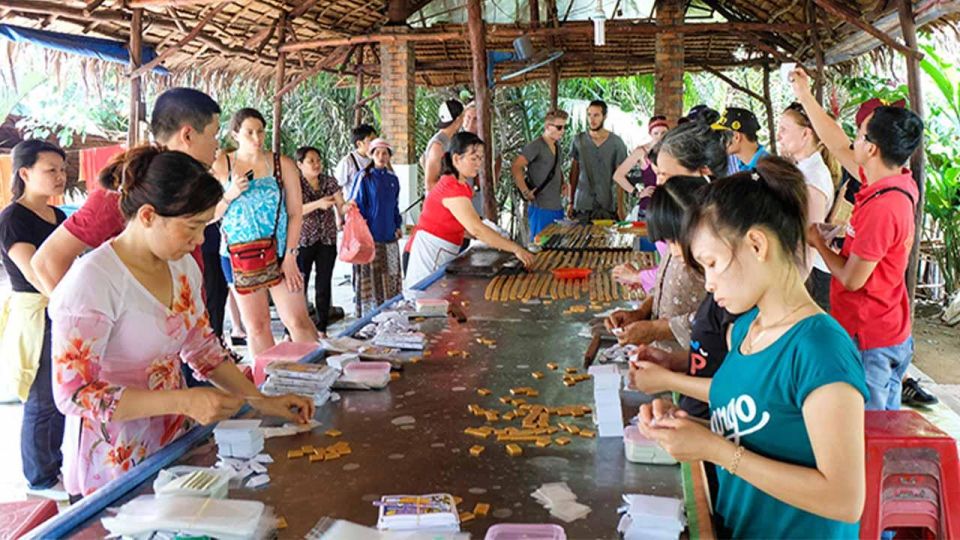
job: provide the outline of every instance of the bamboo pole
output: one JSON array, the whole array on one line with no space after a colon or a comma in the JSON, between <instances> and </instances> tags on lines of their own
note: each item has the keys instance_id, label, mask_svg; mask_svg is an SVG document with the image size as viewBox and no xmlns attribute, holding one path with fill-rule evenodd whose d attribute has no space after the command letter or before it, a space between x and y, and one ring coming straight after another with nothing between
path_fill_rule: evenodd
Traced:
<instances>
[{"instance_id":1,"label":"bamboo pole","mask_svg":"<svg viewBox=\"0 0 960 540\"><path fill-rule=\"evenodd\" d=\"M481 176L484 214L489 219L496 221L497 212L493 186L493 169L491 95L487 77L487 55L485 39L485 25L483 17L481 0L467 0L468 31L472 60L472 78L474 89L475 100L477 104L477 131L481 139L486 142L483 172Z\"/></svg>"},{"instance_id":2,"label":"bamboo pole","mask_svg":"<svg viewBox=\"0 0 960 540\"><path fill-rule=\"evenodd\" d=\"M284 84L285 74L286 52L281 50L283 44L286 36L286 14L282 13L279 19L278 26L278 37L277 46L280 51L276 66L275 81L275 95L273 105L272 151L276 154L281 153L282 100L283 96L280 91Z\"/></svg>"},{"instance_id":3,"label":"bamboo pole","mask_svg":"<svg viewBox=\"0 0 960 540\"><path fill-rule=\"evenodd\" d=\"M128 148L132 148L137 145L139 136L140 105L141 99L141 78L137 76L130 79L130 85L129 122L128 126L127 143ZM142 57L142 9L133 9L130 25L129 52L131 70L135 70L141 65Z\"/></svg>"},{"instance_id":4,"label":"bamboo pole","mask_svg":"<svg viewBox=\"0 0 960 540\"><path fill-rule=\"evenodd\" d=\"M769 139L769 146L772 154L777 154L776 142L775 121L770 85L770 66L764 63L763 70L763 80L764 102L767 113L767 124Z\"/></svg>"},{"instance_id":5,"label":"bamboo pole","mask_svg":"<svg viewBox=\"0 0 960 540\"><path fill-rule=\"evenodd\" d=\"M911 158L910 165L913 176L917 183L919 198L916 205L915 218L915 231L907 269L906 280L912 315L915 301L918 278L919 252L924 222L925 192L925 151L922 137L920 144ZM909 94L911 109L922 118L924 114L923 109L924 103L920 75L920 59L916 56L907 56L906 61ZM899 0L898 9L904 42L908 48L913 49L917 48L916 25L913 10L910 0Z\"/></svg>"}]
</instances>

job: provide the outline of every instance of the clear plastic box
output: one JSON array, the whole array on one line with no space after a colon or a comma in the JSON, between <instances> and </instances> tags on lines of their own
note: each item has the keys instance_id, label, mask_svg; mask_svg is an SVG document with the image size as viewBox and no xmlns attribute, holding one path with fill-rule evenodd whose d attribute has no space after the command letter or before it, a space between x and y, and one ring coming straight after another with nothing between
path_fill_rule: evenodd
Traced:
<instances>
[{"instance_id":1,"label":"clear plastic box","mask_svg":"<svg viewBox=\"0 0 960 540\"><path fill-rule=\"evenodd\" d=\"M564 529L558 525L552 524L498 524L489 528L485 536L485 540L566 540L566 535Z\"/></svg>"}]
</instances>

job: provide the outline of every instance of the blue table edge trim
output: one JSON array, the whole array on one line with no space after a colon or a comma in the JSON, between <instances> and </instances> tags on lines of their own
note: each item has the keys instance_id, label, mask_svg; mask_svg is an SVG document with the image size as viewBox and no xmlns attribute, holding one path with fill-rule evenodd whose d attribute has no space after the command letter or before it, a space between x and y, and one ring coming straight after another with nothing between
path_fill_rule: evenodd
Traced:
<instances>
[{"instance_id":1,"label":"blue table edge trim","mask_svg":"<svg viewBox=\"0 0 960 540\"><path fill-rule=\"evenodd\" d=\"M182 436L150 456L123 475L109 482L94 493L41 525L27 534L26 538L57 539L66 537L155 474L181 457L197 443L208 437L214 430L216 425L194 427ZM372 321L375 316L403 299L401 294L388 300L338 334L338 337L350 337ZM419 291L425 290L445 275L446 264L435 272L414 285L411 289ZM325 349L320 349L305 356L299 362L312 363L325 356ZM246 405L239 411L237 416L243 415L251 409Z\"/></svg>"}]
</instances>

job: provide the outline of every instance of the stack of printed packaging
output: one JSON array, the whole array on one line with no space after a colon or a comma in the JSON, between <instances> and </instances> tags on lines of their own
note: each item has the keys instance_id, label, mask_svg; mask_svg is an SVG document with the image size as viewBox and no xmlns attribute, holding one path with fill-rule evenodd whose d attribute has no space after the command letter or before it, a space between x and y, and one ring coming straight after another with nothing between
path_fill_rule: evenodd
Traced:
<instances>
[{"instance_id":1,"label":"stack of printed packaging","mask_svg":"<svg viewBox=\"0 0 960 540\"><path fill-rule=\"evenodd\" d=\"M598 437L622 437L624 432L620 394L621 376L618 366L613 364L591 366L588 371L594 384L594 402L593 415L594 421L598 428Z\"/></svg>"}]
</instances>

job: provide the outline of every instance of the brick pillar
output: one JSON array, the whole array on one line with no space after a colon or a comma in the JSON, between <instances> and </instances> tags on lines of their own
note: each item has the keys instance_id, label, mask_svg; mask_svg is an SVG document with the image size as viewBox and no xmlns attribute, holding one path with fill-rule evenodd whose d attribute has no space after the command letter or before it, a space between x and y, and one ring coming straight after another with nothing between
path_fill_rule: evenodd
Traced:
<instances>
[{"instance_id":1,"label":"brick pillar","mask_svg":"<svg viewBox=\"0 0 960 540\"><path fill-rule=\"evenodd\" d=\"M666 115L671 125L676 125L676 121L683 113L683 95L684 55L683 34L670 32L660 32L656 34L655 55L655 98L654 113L658 115ZM662 0L657 11L657 23L661 25L682 24L685 16L684 0Z\"/></svg>"},{"instance_id":2,"label":"brick pillar","mask_svg":"<svg viewBox=\"0 0 960 540\"><path fill-rule=\"evenodd\" d=\"M380 43L381 75L380 100L381 120L380 133L394 148L392 164L401 184L400 203L401 211L418 198L417 189L418 171L415 144L415 64L413 43L409 41L391 41L387 40ZM385 32L392 31L401 35L405 30L384 28Z\"/></svg>"}]
</instances>

